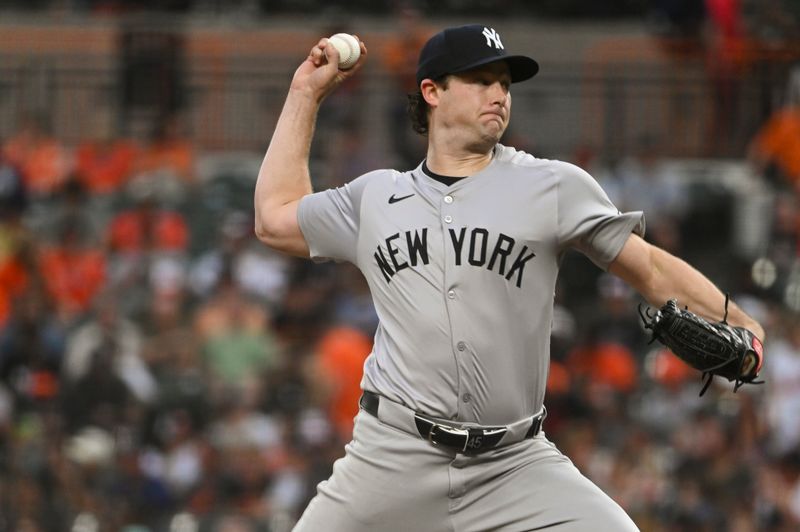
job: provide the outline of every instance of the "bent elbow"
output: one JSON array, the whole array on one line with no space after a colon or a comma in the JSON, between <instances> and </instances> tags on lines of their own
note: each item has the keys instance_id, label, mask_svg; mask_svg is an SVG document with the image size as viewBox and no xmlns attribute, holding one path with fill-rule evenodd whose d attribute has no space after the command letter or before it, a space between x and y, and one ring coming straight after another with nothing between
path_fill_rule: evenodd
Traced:
<instances>
[{"instance_id":1,"label":"bent elbow","mask_svg":"<svg viewBox=\"0 0 800 532\"><path fill-rule=\"evenodd\" d=\"M272 209L256 208L254 232L259 241L276 251L297 256L308 256L308 248L297 221L297 203L293 202L284 206Z\"/></svg>"},{"instance_id":2,"label":"bent elbow","mask_svg":"<svg viewBox=\"0 0 800 532\"><path fill-rule=\"evenodd\" d=\"M275 224L257 215L255 221L254 232L259 241L270 247L276 248L279 238L279 232L275 226Z\"/></svg>"}]
</instances>

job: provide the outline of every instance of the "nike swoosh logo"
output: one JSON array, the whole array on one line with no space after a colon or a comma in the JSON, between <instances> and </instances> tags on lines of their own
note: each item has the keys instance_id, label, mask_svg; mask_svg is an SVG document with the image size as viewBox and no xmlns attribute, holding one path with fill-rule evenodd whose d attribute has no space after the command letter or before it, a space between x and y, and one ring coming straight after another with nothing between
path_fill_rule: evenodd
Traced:
<instances>
[{"instance_id":1,"label":"nike swoosh logo","mask_svg":"<svg viewBox=\"0 0 800 532\"><path fill-rule=\"evenodd\" d=\"M389 204L393 204L398 202L409 198L415 195L414 193L408 195L400 197L396 197L393 193L390 197L388 201Z\"/></svg>"}]
</instances>

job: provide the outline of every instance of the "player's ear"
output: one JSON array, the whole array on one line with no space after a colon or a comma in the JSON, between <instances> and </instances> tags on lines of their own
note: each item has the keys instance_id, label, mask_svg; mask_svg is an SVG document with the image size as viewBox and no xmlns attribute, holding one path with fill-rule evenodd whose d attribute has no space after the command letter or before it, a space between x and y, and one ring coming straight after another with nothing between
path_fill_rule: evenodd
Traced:
<instances>
[{"instance_id":1,"label":"player's ear","mask_svg":"<svg viewBox=\"0 0 800 532\"><path fill-rule=\"evenodd\" d=\"M437 106L439 101L440 93L442 87L430 79L424 79L420 84L420 91L423 98L429 106Z\"/></svg>"}]
</instances>

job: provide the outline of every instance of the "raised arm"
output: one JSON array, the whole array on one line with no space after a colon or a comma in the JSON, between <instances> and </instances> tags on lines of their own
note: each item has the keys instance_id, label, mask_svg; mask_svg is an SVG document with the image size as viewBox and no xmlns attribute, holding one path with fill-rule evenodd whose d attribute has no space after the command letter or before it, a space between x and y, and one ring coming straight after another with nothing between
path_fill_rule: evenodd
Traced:
<instances>
[{"instance_id":1,"label":"raised arm","mask_svg":"<svg viewBox=\"0 0 800 532\"><path fill-rule=\"evenodd\" d=\"M652 306L661 307L668 299L676 299L681 307L686 306L695 313L712 321L723 320L725 309L725 296L708 278L684 261L655 246L648 243L636 234L632 234L617 257L609 267L609 271L623 279L642 295ZM745 313L734 303L730 301L728 309L728 321L731 325L745 327L757 336L763 343L765 332L761 325Z\"/></svg>"},{"instance_id":2,"label":"raised arm","mask_svg":"<svg viewBox=\"0 0 800 532\"><path fill-rule=\"evenodd\" d=\"M281 113L260 169L255 189L254 203L255 209L255 232L259 239L270 247L289 254L307 257L310 252L298 225L297 210L300 199L312 191L309 167L309 153L316 119L320 104L341 82L350 77L362 66L367 52L364 43L360 41L361 55L355 66L347 70L339 70L337 49L324 37L311 50L308 56L295 73Z\"/></svg>"}]
</instances>

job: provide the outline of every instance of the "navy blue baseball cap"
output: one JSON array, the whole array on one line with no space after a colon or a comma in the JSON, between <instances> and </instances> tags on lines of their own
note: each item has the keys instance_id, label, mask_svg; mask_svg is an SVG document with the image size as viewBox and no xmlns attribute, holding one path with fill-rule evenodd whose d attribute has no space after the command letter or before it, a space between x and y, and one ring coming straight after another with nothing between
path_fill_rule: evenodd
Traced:
<instances>
[{"instance_id":1,"label":"navy blue baseball cap","mask_svg":"<svg viewBox=\"0 0 800 532\"><path fill-rule=\"evenodd\" d=\"M535 59L522 55L508 55L498 33L491 27L477 24L448 28L432 36L423 47L420 53L417 69L416 80L418 85L425 79L437 79L449 74L463 72L482 65L498 61L505 61L508 65L512 82L520 82L531 78L538 72L539 66Z\"/></svg>"}]
</instances>

